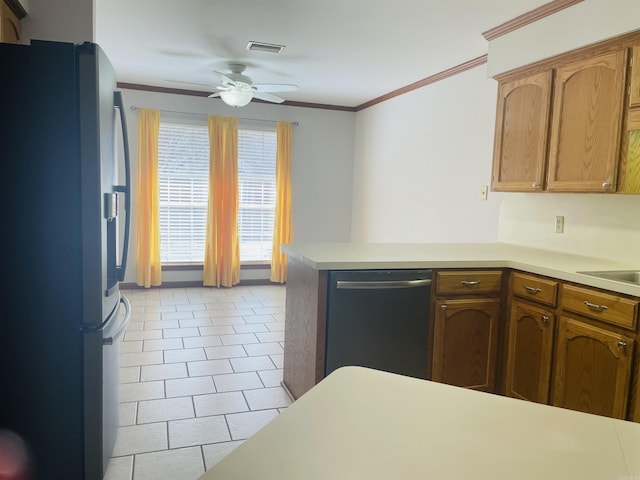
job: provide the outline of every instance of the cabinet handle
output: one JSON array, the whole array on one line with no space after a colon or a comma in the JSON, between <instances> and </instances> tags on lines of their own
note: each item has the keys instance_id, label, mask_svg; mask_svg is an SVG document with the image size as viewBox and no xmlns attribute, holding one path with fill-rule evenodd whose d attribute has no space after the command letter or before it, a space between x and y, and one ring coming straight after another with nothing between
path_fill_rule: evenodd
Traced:
<instances>
[{"instance_id":1,"label":"cabinet handle","mask_svg":"<svg viewBox=\"0 0 640 480\"><path fill-rule=\"evenodd\" d=\"M447 310L447 306L443 304L440 308L444 311Z\"/></svg>"},{"instance_id":2,"label":"cabinet handle","mask_svg":"<svg viewBox=\"0 0 640 480\"><path fill-rule=\"evenodd\" d=\"M461 284L464 286L473 286L477 285L481 283L480 281L461 281Z\"/></svg>"},{"instance_id":3,"label":"cabinet handle","mask_svg":"<svg viewBox=\"0 0 640 480\"><path fill-rule=\"evenodd\" d=\"M549 318L547 315L542 315L541 318L542 322L545 324L548 322Z\"/></svg>"},{"instance_id":4,"label":"cabinet handle","mask_svg":"<svg viewBox=\"0 0 640 480\"><path fill-rule=\"evenodd\" d=\"M529 293L534 294L534 295L541 292L542 291L540 288L536 288L528 286L524 286L523 288Z\"/></svg>"},{"instance_id":5,"label":"cabinet handle","mask_svg":"<svg viewBox=\"0 0 640 480\"><path fill-rule=\"evenodd\" d=\"M539 184L541 183L536 182L535 181L532 185L533 188L538 189L539 189L541 185Z\"/></svg>"},{"instance_id":6,"label":"cabinet handle","mask_svg":"<svg viewBox=\"0 0 640 480\"><path fill-rule=\"evenodd\" d=\"M626 349L627 343L623 341L619 341L618 343L618 347L623 350Z\"/></svg>"},{"instance_id":7,"label":"cabinet handle","mask_svg":"<svg viewBox=\"0 0 640 480\"><path fill-rule=\"evenodd\" d=\"M608 307L604 305L600 305L594 304L590 302L586 301L584 301L584 304L589 308L593 310L600 311L600 312L608 309Z\"/></svg>"},{"instance_id":8,"label":"cabinet handle","mask_svg":"<svg viewBox=\"0 0 640 480\"><path fill-rule=\"evenodd\" d=\"M602 186L605 189L609 189L610 187L610 183L608 182L604 182L603 181Z\"/></svg>"}]
</instances>

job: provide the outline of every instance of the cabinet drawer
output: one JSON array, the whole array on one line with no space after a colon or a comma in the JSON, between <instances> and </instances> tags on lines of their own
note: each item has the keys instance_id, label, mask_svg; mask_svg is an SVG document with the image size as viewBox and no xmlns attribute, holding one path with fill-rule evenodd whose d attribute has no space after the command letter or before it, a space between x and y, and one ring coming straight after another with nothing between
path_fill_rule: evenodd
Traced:
<instances>
[{"instance_id":1,"label":"cabinet drawer","mask_svg":"<svg viewBox=\"0 0 640 480\"><path fill-rule=\"evenodd\" d=\"M436 279L437 284L436 289L436 294L499 294L501 290L501 285L502 271L441 271L437 273Z\"/></svg>"},{"instance_id":2,"label":"cabinet drawer","mask_svg":"<svg viewBox=\"0 0 640 480\"><path fill-rule=\"evenodd\" d=\"M512 277L512 294L521 297L529 299L533 301L552 306L556 306L557 302L558 282L520 273L514 273Z\"/></svg>"},{"instance_id":3,"label":"cabinet drawer","mask_svg":"<svg viewBox=\"0 0 640 480\"><path fill-rule=\"evenodd\" d=\"M636 329L639 301L617 295L569 285L563 285L563 308L586 316L592 318L631 329Z\"/></svg>"}]
</instances>

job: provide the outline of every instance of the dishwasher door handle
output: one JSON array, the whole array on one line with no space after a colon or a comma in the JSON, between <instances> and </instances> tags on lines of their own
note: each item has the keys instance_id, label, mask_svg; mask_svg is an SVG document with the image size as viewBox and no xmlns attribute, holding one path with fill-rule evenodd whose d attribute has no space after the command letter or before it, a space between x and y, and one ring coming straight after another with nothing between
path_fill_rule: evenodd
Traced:
<instances>
[{"instance_id":1,"label":"dishwasher door handle","mask_svg":"<svg viewBox=\"0 0 640 480\"><path fill-rule=\"evenodd\" d=\"M336 289L358 289L362 290L365 289L369 290L382 289L401 289L422 287L431 285L431 279L419 279L415 280L380 281L350 281L340 280L336 281Z\"/></svg>"}]
</instances>

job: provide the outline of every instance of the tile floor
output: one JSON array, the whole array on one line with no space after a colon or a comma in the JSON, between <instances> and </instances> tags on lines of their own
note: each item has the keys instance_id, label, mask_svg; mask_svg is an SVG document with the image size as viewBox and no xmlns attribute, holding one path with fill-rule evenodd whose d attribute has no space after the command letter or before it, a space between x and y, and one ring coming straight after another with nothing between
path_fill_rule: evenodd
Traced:
<instances>
[{"instance_id":1,"label":"tile floor","mask_svg":"<svg viewBox=\"0 0 640 480\"><path fill-rule=\"evenodd\" d=\"M132 303L132 319L121 343L120 427L113 456L104 480L194 480L277 415L291 403L281 385L284 335L284 286L261 286L238 286L230 289L196 288L129 290L123 292Z\"/></svg>"}]
</instances>

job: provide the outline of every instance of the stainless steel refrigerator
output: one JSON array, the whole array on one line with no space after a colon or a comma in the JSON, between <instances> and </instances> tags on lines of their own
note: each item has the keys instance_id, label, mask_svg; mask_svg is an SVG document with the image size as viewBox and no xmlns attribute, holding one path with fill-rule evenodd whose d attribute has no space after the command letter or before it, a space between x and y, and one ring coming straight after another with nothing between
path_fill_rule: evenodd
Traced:
<instances>
[{"instance_id":1,"label":"stainless steel refrigerator","mask_svg":"<svg viewBox=\"0 0 640 480\"><path fill-rule=\"evenodd\" d=\"M130 305L118 288L124 277L129 234L129 167L124 108L110 61L97 45L32 41L31 45L0 44L0 272L2 279L0 294L0 429L18 434L28 446L33 479L102 479L113 449L118 423L118 341L130 318Z\"/></svg>"}]
</instances>

